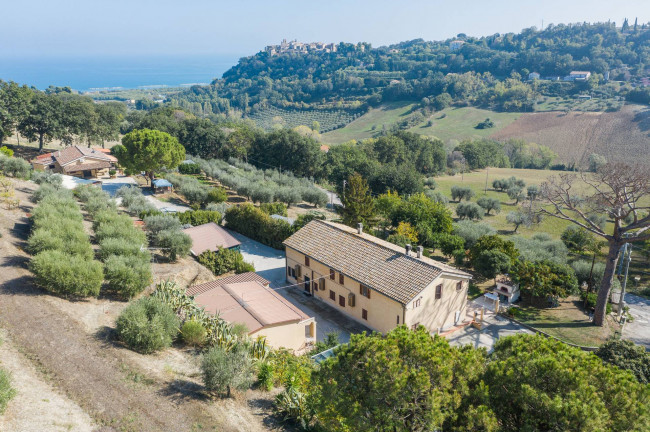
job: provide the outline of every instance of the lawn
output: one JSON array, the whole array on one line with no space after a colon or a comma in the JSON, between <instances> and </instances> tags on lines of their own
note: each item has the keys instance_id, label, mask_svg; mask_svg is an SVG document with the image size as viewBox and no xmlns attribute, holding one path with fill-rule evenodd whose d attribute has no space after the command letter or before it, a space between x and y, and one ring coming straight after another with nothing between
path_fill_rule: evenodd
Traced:
<instances>
[{"instance_id":1,"label":"lawn","mask_svg":"<svg viewBox=\"0 0 650 432\"><path fill-rule=\"evenodd\" d=\"M450 140L460 140L477 137L488 137L497 130L507 126L519 117L521 113L502 113L470 107L461 108L447 108L441 111L433 113L430 118L408 130L423 135L438 137L446 143ZM408 115L415 104L400 102L385 104L378 108L370 109L367 113L340 129L322 134L322 140L327 143L336 144L354 139L359 140L372 137L377 132L381 131L384 124L388 128ZM475 125L489 117L495 124L495 128L483 129L476 129ZM432 123L431 127L427 125L430 119Z\"/></svg>"},{"instance_id":2,"label":"lawn","mask_svg":"<svg viewBox=\"0 0 650 432\"><path fill-rule=\"evenodd\" d=\"M422 123L411 128L409 131L424 135L434 136L447 143L451 140L461 141L462 139L488 137L494 132L509 125L521 116L521 113L514 113L498 112L470 107L463 107L461 108L447 108L441 111L435 113L428 119ZM482 129L476 129L477 124L485 120L486 118L490 118L495 124L494 128ZM432 121L432 126L427 126L429 120Z\"/></svg>"},{"instance_id":3,"label":"lawn","mask_svg":"<svg viewBox=\"0 0 650 432\"><path fill-rule=\"evenodd\" d=\"M582 308L582 302L576 297L570 297L560 301L558 307L548 308L541 308L524 303L519 307L521 314L515 319L551 335L563 341L583 346L599 346L621 328L609 318L603 327L599 327L592 324L587 313Z\"/></svg>"},{"instance_id":4,"label":"lawn","mask_svg":"<svg viewBox=\"0 0 650 432\"><path fill-rule=\"evenodd\" d=\"M367 113L348 124L343 128L338 129L322 134L322 141L326 143L335 144L339 144L353 139L359 140L373 137L375 133L381 131L384 124L388 130L392 124L397 122L409 114L414 104L405 102L383 104L380 108L372 108Z\"/></svg>"},{"instance_id":5,"label":"lawn","mask_svg":"<svg viewBox=\"0 0 650 432\"><path fill-rule=\"evenodd\" d=\"M528 228L520 226L517 233L513 232L514 227L506 221L506 217L509 212L518 208L505 192L499 192L492 190L492 182L496 179L507 178L513 176L524 180L527 185L540 185L550 176L559 174L557 172L546 170L491 168L487 170L480 170L468 173L449 176L436 177L437 189L451 198L451 187L455 185L462 186L467 186L473 189L475 193L474 201L485 195L499 199L501 203L501 213L485 216L482 221L494 227L501 234L506 235L520 234L528 237L539 232L547 232L557 239L570 223L556 218L546 217L539 225ZM458 203L450 201L449 205L454 211ZM487 194L485 192L486 178L488 187Z\"/></svg>"}]
</instances>

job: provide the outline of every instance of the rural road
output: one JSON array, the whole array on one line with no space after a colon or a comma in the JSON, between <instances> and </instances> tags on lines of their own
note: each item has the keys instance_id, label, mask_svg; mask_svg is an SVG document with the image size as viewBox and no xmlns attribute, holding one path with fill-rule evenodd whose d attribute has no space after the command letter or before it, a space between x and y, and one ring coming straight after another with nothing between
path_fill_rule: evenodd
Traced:
<instances>
[{"instance_id":1,"label":"rural road","mask_svg":"<svg viewBox=\"0 0 650 432\"><path fill-rule=\"evenodd\" d=\"M630 322L626 323L624 328L622 337L640 345L645 346L646 350L650 350L650 300L644 298L633 294L627 293L625 296L625 302L629 308L629 312L634 319Z\"/></svg>"},{"instance_id":2,"label":"rural road","mask_svg":"<svg viewBox=\"0 0 650 432\"><path fill-rule=\"evenodd\" d=\"M319 189L326 193L328 197L328 207L331 207L342 204L340 199L337 194L329 191L319 186L315 186Z\"/></svg>"}]
</instances>

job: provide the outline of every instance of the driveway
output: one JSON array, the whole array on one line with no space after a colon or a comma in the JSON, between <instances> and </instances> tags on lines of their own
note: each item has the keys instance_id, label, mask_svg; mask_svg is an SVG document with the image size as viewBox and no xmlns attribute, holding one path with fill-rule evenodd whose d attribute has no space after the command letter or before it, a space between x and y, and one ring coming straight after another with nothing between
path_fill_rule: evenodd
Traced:
<instances>
[{"instance_id":1,"label":"driveway","mask_svg":"<svg viewBox=\"0 0 650 432\"><path fill-rule=\"evenodd\" d=\"M328 201L327 206L329 208L333 208L333 206L338 206L342 205L342 203L340 199L337 195L338 194L329 191L319 186L315 186L319 189L326 193L328 197Z\"/></svg>"},{"instance_id":2,"label":"driveway","mask_svg":"<svg viewBox=\"0 0 650 432\"><path fill-rule=\"evenodd\" d=\"M240 249L245 261L253 263L257 273L271 282L271 287L289 301L308 315L315 317L317 324L317 340L322 341L327 333L334 332L339 333L339 341L344 343L349 341L351 333L370 332L369 329L312 297L304 294L302 289L291 285L286 281L285 272L285 252L262 244L243 235L229 230L234 237L242 243Z\"/></svg>"},{"instance_id":3,"label":"driveway","mask_svg":"<svg viewBox=\"0 0 650 432\"><path fill-rule=\"evenodd\" d=\"M625 296L625 302L629 309L629 313L633 316L633 321L626 323L624 327L622 336L624 339L628 339L639 345L645 346L646 350L650 350L650 300L644 298L633 294L627 293Z\"/></svg>"},{"instance_id":4,"label":"driveway","mask_svg":"<svg viewBox=\"0 0 650 432\"><path fill-rule=\"evenodd\" d=\"M162 201L155 197L149 187L145 188L142 188L142 191L148 201L154 205L157 209L162 211L183 212L189 210L189 207L179 205L169 202ZM106 179L102 180L102 189L107 192L112 196L114 196L118 189L124 186L138 186L137 182L131 177L118 177L114 179Z\"/></svg>"}]
</instances>

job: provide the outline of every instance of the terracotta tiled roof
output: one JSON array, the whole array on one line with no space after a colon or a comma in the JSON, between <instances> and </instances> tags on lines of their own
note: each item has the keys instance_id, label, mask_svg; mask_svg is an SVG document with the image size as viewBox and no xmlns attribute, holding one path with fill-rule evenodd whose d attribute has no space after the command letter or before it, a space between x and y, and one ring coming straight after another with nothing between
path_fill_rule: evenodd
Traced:
<instances>
[{"instance_id":1,"label":"terracotta tiled roof","mask_svg":"<svg viewBox=\"0 0 650 432\"><path fill-rule=\"evenodd\" d=\"M101 169L106 168L111 168L111 163L107 161L103 161L101 162L93 162L78 164L71 164L63 166L63 170L65 173L76 172L87 170Z\"/></svg>"},{"instance_id":2,"label":"terracotta tiled roof","mask_svg":"<svg viewBox=\"0 0 650 432\"><path fill-rule=\"evenodd\" d=\"M222 284L195 296L195 301L204 308L206 312L218 315L225 320L232 323L244 323L251 334L266 327L289 323L295 323L311 318L298 308L268 287L257 281L245 281L245 282Z\"/></svg>"},{"instance_id":3,"label":"terracotta tiled roof","mask_svg":"<svg viewBox=\"0 0 650 432\"><path fill-rule=\"evenodd\" d=\"M314 220L287 239L284 245L304 254L330 268L403 304L408 303L439 276L444 273L463 278L470 278L470 275L455 268L425 257L407 256L402 248L365 233L359 234L353 229L346 226L326 221Z\"/></svg>"},{"instance_id":4,"label":"terracotta tiled roof","mask_svg":"<svg viewBox=\"0 0 650 432\"><path fill-rule=\"evenodd\" d=\"M191 286L187 288L186 292L188 295L195 296L202 293L226 284L230 284L253 281L258 282L266 287L271 283L261 276L254 272L248 272L226 277L202 284Z\"/></svg>"},{"instance_id":5,"label":"terracotta tiled roof","mask_svg":"<svg viewBox=\"0 0 650 432\"><path fill-rule=\"evenodd\" d=\"M239 246L241 243L222 227L213 222L185 229L184 232L189 235L193 242L191 250L192 254L197 256L206 250L217 251L219 247L228 248Z\"/></svg>"},{"instance_id":6,"label":"terracotta tiled roof","mask_svg":"<svg viewBox=\"0 0 650 432\"><path fill-rule=\"evenodd\" d=\"M113 156L105 153L96 149L75 145L64 148L65 149L44 155L39 156L31 162L35 163L43 163L42 161L47 157L49 157L51 161L57 161L62 167L80 158L85 157L111 162L116 162L116 158Z\"/></svg>"}]
</instances>

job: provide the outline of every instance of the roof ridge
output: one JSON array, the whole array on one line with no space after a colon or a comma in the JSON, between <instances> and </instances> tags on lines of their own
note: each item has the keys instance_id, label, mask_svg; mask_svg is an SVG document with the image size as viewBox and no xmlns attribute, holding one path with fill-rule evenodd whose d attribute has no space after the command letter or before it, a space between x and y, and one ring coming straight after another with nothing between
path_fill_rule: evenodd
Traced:
<instances>
[{"instance_id":1,"label":"roof ridge","mask_svg":"<svg viewBox=\"0 0 650 432\"><path fill-rule=\"evenodd\" d=\"M342 228L338 223L333 222L314 219L314 221L319 222L336 229L355 238L360 239L384 249L393 252L400 254L406 258L418 263L424 264L439 270L444 271L446 270L443 268L409 255L408 255L396 249L399 247L396 245L395 249L361 236ZM378 237L372 236L380 240Z\"/></svg>"}]
</instances>

